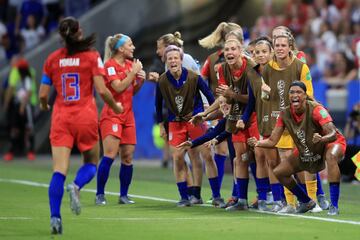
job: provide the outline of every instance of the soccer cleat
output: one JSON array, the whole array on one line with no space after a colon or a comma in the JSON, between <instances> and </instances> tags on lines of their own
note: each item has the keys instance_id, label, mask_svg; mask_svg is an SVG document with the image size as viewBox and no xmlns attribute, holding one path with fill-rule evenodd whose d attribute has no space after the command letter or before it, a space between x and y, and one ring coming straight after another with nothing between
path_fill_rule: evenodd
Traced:
<instances>
[{"instance_id":1,"label":"soccer cleat","mask_svg":"<svg viewBox=\"0 0 360 240\"><path fill-rule=\"evenodd\" d=\"M316 202L312 200L308 201L310 202L304 203L299 203L299 207L297 208L296 213L305 213L311 210L316 207Z\"/></svg>"},{"instance_id":2,"label":"soccer cleat","mask_svg":"<svg viewBox=\"0 0 360 240\"><path fill-rule=\"evenodd\" d=\"M55 217L51 217L50 223L51 229L51 234L55 235L60 234L62 234L62 222L60 218Z\"/></svg>"},{"instance_id":3,"label":"soccer cleat","mask_svg":"<svg viewBox=\"0 0 360 240\"><path fill-rule=\"evenodd\" d=\"M268 208L267 205L267 201L265 200L258 200L257 203L257 208L258 210L264 212L268 212L272 210Z\"/></svg>"},{"instance_id":4,"label":"soccer cleat","mask_svg":"<svg viewBox=\"0 0 360 240\"><path fill-rule=\"evenodd\" d=\"M225 208L223 207L227 204L224 202L224 199L220 197L216 197L218 198L213 198L212 203L213 206L220 208Z\"/></svg>"},{"instance_id":5,"label":"soccer cleat","mask_svg":"<svg viewBox=\"0 0 360 240\"><path fill-rule=\"evenodd\" d=\"M11 152L7 152L3 157L4 161L12 161L14 157L14 154Z\"/></svg>"},{"instance_id":6,"label":"soccer cleat","mask_svg":"<svg viewBox=\"0 0 360 240\"><path fill-rule=\"evenodd\" d=\"M256 197L251 203L249 207L249 208L254 209L258 209L258 198Z\"/></svg>"},{"instance_id":7,"label":"soccer cleat","mask_svg":"<svg viewBox=\"0 0 360 240\"><path fill-rule=\"evenodd\" d=\"M97 205L106 205L106 199L104 194L98 194L97 196L96 194L95 203Z\"/></svg>"},{"instance_id":8,"label":"soccer cleat","mask_svg":"<svg viewBox=\"0 0 360 240\"><path fill-rule=\"evenodd\" d=\"M331 204L329 208L329 210L327 214L331 216L334 216L339 215L339 209Z\"/></svg>"},{"instance_id":9,"label":"soccer cleat","mask_svg":"<svg viewBox=\"0 0 360 240\"><path fill-rule=\"evenodd\" d=\"M238 202L238 198L232 196L232 197L229 198L227 202L223 207L224 208L226 208L234 205Z\"/></svg>"},{"instance_id":10,"label":"soccer cleat","mask_svg":"<svg viewBox=\"0 0 360 240\"><path fill-rule=\"evenodd\" d=\"M27 159L30 161L34 161L36 157L34 152L31 151L27 153Z\"/></svg>"},{"instance_id":11,"label":"soccer cleat","mask_svg":"<svg viewBox=\"0 0 360 240\"><path fill-rule=\"evenodd\" d=\"M136 203L127 196L120 196L118 202L120 204L133 204Z\"/></svg>"},{"instance_id":12,"label":"soccer cleat","mask_svg":"<svg viewBox=\"0 0 360 240\"><path fill-rule=\"evenodd\" d=\"M190 196L190 200L189 200L191 204L194 204L192 205L197 204L203 204L203 202L202 198L197 198L194 196Z\"/></svg>"},{"instance_id":13,"label":"soccer cleat","mask_svg":"<svg viewBox=\"0 0 360 240\"><path fill-rule=\"evenodd\" d=\"M274 202L273 195L271 191L269 191L268 193L267 191L266 200L266 204L269 205L273 204Z\"/></svg>"},{"instance_id":14,"label":"soccer cleat","mask_svg":"<svg viewBox=\"0 0 360 240\"><path fill-rule=\"evenodd\" d=\"M278 213L287 214L292 214L296 213L296 210L294 206L293 208L293 206L289 204L285 206L279 211L278 212Z\"/></svg>"},{"instance_id":15,"label":"soccer cleat","mask_svg":"<svg viewBox=\"0 0 360 240\"><path fill-rule=\"evenodd\" d=\"M79 192L78 188L75 186L76 185L72 183L67 185L67 192L69 192L70 202L70 206L71 210L75 215L79 215L81 212L81 208Z\"/></svg>"},{"instance_id":16,"label":"soccer cleat","mask_svg":"<svg viewBox=\"0 0 360 240\"><path fill-rule=\"evenodd\" d=\"M312 213L318 213L322 211L323 210L317 203L316 206L311 210L309 211Z\"/></svg>"},{"instance_id":17,"label":"soccer cleat","mask_svg":"<svg viewBox=\"0 0 360 240\"><path fill-rule=\"evenodd\" d=\"M179 203L178 201L177 203L177 207L190 207L191 206L191 202L187 199L180 199Z\"/></svg>"},{"instance_id":18,"label":"soccer cleat","mask_svg":"<svg viewBox=\"0 0 360 240\"><path fill-rule=\"evenodd\" d=\"M271 211L274 212L278 212L285 206L283 202L281 201L274 201L273 207L272 207Z\"/></svg>"},{"instance_id":19,"label":"soccer cleat","mask_svg":"<svg viewBox=\"0 0 360 240\"><path fill-rule=\"evenodd\" d=\"M233 211L244 210L248 210L248 206L247 201L246 199L239 199L237 203L232 206L226 208L225 210L228 211Z\"/></svg>"},{"instance_id":20,"label":"soccer cleat","mask_svg":"<svg viewBox=\"0 0 360 240\"><path fill-rule=\"evenodd\" d=\"M323 210L328 210L330 205L329 201L326 198L324 194L321 194L317 196L317 198L319 205L322 209Z\"/></svg>"}]
</instances>

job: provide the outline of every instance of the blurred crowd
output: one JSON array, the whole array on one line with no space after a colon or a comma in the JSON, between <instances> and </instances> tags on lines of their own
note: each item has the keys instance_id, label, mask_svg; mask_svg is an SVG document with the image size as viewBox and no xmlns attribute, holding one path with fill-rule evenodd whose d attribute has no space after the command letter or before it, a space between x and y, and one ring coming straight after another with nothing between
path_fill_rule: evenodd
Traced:
<instances>
[{"instance_id":1,"label":"blurred crowd","mask_svg":"<svg viewBox=\"0 0 360 240\"><path fill-rule=\"evenodd\" d=\"M73 16L78 17L90 8L91 5L96 3L96 0L22 0L0 0L0 60L6 59L9 63L14 55L21 54L30 49L35 47L44 39L57 29L60 18L61 19L65 16Z\"/></svg>"},{"instance_id":2,"label":"blurred crowd","mask_svg":"<svg viewBox=\"0 0 360 240\"><path fill-rule=\"evenodd\" d=\"M314 81L325 80L330 86L337 87L342 87L352 80L360 78L359 74L360 38L360 0L287 0L282 13L278 15L274 14L272 0L265 0L263 14L257 18L254 26L249 31L248 36L251 40L263 35L270 35L271 30L276 26L284 25L290 28L294 34L298 48L306 53L307 57L307 63L311 68L311 73Z\"/></svg>"}]
</instances>

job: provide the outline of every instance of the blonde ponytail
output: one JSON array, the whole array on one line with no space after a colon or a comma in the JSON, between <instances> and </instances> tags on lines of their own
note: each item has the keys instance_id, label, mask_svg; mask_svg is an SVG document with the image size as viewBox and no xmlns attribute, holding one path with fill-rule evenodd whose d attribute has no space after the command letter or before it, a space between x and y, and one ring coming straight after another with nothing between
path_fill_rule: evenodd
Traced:
<instances>
[{"instance_id":1,"label":"blonde ponytail","mask_svg":"<svg viewBox=\"0 0 360 240\"><path fill-rule=\"evenodd\" d=\"M234 30L241 30L242 32L242 29L238 24L229 22L230 23L225 22L221 22L217 27L211 34L204 38L198 41L200 45L201 46L205 48L211 49L215 47L221 47L224 45L225 39L225 35Z\"/></svg>"}]
</instances>

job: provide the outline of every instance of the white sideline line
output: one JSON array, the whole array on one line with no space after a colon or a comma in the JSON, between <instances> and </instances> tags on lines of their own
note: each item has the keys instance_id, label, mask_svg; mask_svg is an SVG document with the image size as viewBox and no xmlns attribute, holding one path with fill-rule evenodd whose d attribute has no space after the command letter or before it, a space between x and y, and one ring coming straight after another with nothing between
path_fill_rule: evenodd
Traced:
<instances>
[{"instance_id":1,"label":"white sideline line","mask_svg":"<svg viewBox=\"0 0 360 240\"><path fill-rule=\"evenodd\" d=\"M271 214L279 216L294 217L308 219L323 221L328 222L342 223L354 225L360 225L360 222L357 221L345 220L329 218L310 216L294 214L282 214L276 213L266 212L254 211L257 212L262 213ZM4 179L0 178L0 182L12 183L31 186L48 188L49 185L47 184L30 181L25 180L9 179ZM148 196L136 195L130 195L130 196L135 198L152 200L157 201L176 203L178 201L174 200ZM89 192L94 193L97 191L93 189L82 189L83 192ZM105 192L107 193L105 194L118 196L119 194L120 193L110 192ZM208 205L204 204L201 206L210 206L212 205ZM2 219L1 217L0 220Z\"/></svg>"},{"instance_id":2,"label":"white sideline line","mask_svg":"<svg viewBox=\"0 0 360 240\"><path fill-rule=\"evenodd\" d=\"M32 220L32 218L26 217L0 217L0 220Z\"/></svg>"},{"instance_id":3,"label":"white sideline line","mask_svg":"<svg viewBox=\"0 0 360 240\"><path fill-rule=\"evenodd\" d=\"M117 221L115 220L122 221L169 221L188 220L199 220L201 221L208 220L212 221L217 220L230 220L235 218L233 217L193 217L167 218L168 217L160 218L123 218L119 217L121 218L87 218L85 219L92 220L102 220ZM244 217L244 219L263 219L263 217Z\"/></svg>"}]
</instances>

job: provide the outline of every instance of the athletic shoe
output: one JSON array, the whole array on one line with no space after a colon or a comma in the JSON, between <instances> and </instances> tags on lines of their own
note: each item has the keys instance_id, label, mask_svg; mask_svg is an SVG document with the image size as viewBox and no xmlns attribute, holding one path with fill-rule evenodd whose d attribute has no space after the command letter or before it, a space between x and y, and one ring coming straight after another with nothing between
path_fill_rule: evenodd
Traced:
<instances>
[{"instance_id":1,"label":"athletic shoe","mask_svg":"<svg viewBox=\"0 0 360 240\"><path fill-rule=\"evenodd\" d=\"M120 204L133 204L136 203L127 196L120 196L118 202Z\"/></svg>"},{"instance_id":2,"label":"athletic shoe","mask_svg":"<svg viewBox=\"0 0 360 240\"><path fill-rule=\"evenodd\" d=\"M271 211L274 212L278 212L286 205L281 201L274 201L273 207L272 207Z\"/></svg>"},{"instance_id":3,"label":"athletic shoe","mask_svg":"<svg viewBox=\"0 0 360 240\"><path fill-rule=\"evenodd\" d=\"M224 208L226 208L234 205L238 202L238 198L231 196L233 197L230 197L223 207Z\"/></svg>"},{"instance_id":4,"label":"athletic shoe","mask_svg":"<svg viewBox=\"0 0 360 240\"><path fill-rule=\"evenodd\" d=\"M330 205L329 201L326 198L324 194L321 194L317 196L317 198L319 205L322 209L323 210L328 210Z\"/></svg>"},{"instance_id":5,"label":"athletic shoe","mask_svg":"<svg viewBox=\"0 0 360 240\"><path fill-rule=\"evenodd\" d=\"M100 195L96 195L95 202L96 205L106 205L106 199L104 194L98 194Z\"/></svg>"},{"instance_id":6,"label":"athletic shoe","mask_svg":"<svg viewBox=\"0 0 360 240\"><path fill-rule=\"evenodd\" d=\"M244 210L248 210L248 206L247 201L246 199L239 199L237 203L232 206L226 208L225 210L228 211L233 211Z\"/></svg>"},{"instance_id":7,"label":"athletic shoe","mask_svg":"<svg viewBox=\"0 0 360 240\"><path fill-rule=\"evenodd\" d=\"M34 161L36 157L34 152L31 151L27 153L27 159L30 161Z\"/></svg>"},{"instance_id":8,"label":"athletic shoe","mask_svg":"<svg viewBox=\"0 0 360 240\"><path fill-rule=\"evenodd\" d=\"M67 192L69 193L70 201L70 206L71 210L75 215L79 215L81 212L81 208L79 192L78 188L72 183L67 185Z\"/></svg>"},{"instance_id":9,"label":"athletic shoe","mask_svg":"<svg viewBox=\"0 0 360 240\"><path fill-rule=\"evenodd\" d=\"M292 214L296 213L296 210L294 206L293 208L293 206L289 204L285 206L279 211L278 212L278 213L287 214Z\"/></svg>"},{"instance_id":10,"label":"athletic shoe","mask_svg":"<svg viewBox=\"0 0 360 240\"><path fill-rule=\"evenodd\" d=\"M215 198L213 198L212 203L213 206L220 208L225 208L226 203L225 203L223 198L219 197Z\"/></svg>"},{"instance_id":11,"label":"athletic shoe","mask_svg":"<svg viewBox=\"0 0 360 240\"><path fill-rule=\"evenodd\" d=\"M251 203L249 207L249 208L254 209L258 209L258 198L256 197Z\"/></svg>"},{"instance_id":12,"label":"athletic shoe","mask_svg":"<svg viewBox=\"0 0 360 240\"><path fill-rule=\"evenodd\" d=\"M266 200L266 204L269 205L273 204L274 202L273 195L271 191L269 191L268 193L267 191Z\"/></svg>"},{"instance_id":13,"label":"athletic shoe","mask_svg":"<svg viewBox=\"0 0 360 240\"><path fill-rule=\"evenodd\" d=\"M11 152L7 152L3 157L4 161L12 161L14 157L14 154Z\"/></svg>"},{"instance_id":14,"label":"athletic shoe","mask_svg":"<svg viewBox=\"0 0 360 240\"><path fill-rule=\"evenodd\" d=\"M51 217L50 223L51 227L51 234L56 235L58 234L62 234L62 222L60 218L55 217Z\"/></svg>"},{"instance_id":15,"label":"athletic shoe","mask_svg":"<svg viewBox=\"0 0 360 240\"><path fill-rule=\"evenodd\" d=\"M190 200L189 200L192 205L199 204L203 204L203 202L202 198L199 199L194 196L190 196Z\"/></svg>"},{"instance_id":16,"label":"athletic shoe","mask_svg":"<svg viewBox=\"0 0 360 240\"><path fill-rule=\"evenodd\" d=\"M178 201L177 203L177 207L190 207L191 206L191 202L187 199L180 199L179 203Z\"/></svg>"},{"instance_id":17,"label":"athletic shoe","mask_svg":"<svg viewBox=\"0 0 360 240\"><path fill-rule=\"evenodd\" d=\"M265 200L258 200L257 203L257 208L258 210L264 212L268 212L272 210L268 208L267 205L267 201Z\"/></svg>"},{"instance_id":18,"label":"athletic shoe","mask_svg":"<svg viewBox=\"0 0 360 240\"><path fill-rule=\"evenodd\" d=\"M318 213L322 211L323 210L317 203L316 206L311 210L309 211L312 213Z\"/></svg>"},{"instance_id":19,"label":"athletic shoe","mask_svg":"<svg viewBox=\"0 0 360 240\"><path fill-rule=\"evenodd\" d=\"M296 213L305 213L311 210L316 207L316 202L312 200L308 201L310 202L304 203L299 203L299 207L297 208Z\"/></svg>"},{"instance_id":20,"label":"athletic shoe","mask_svg":"<svg viewBox=\"0 0 360 240\"><path fill-rule=\"evenodd\" d=\"M212 204L213 198L210 198L210 199L206 201L206 204Z\"/></svg>"},{"instance_id":21,"label":"athletic shoe","mask_svg":"<svg viewBox=\"0 0 360 240\"><path fill-rule=\"evenodd\" d=\"M327 214L331 216L334 216L339 215L339 209L331 204L329 208L329 210Z\"/></svg>"}]
</instances>

